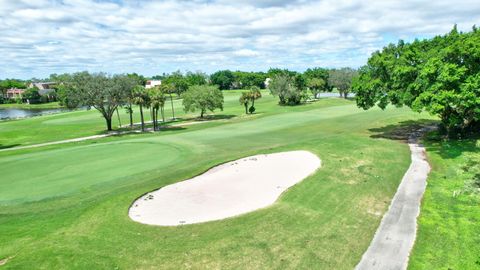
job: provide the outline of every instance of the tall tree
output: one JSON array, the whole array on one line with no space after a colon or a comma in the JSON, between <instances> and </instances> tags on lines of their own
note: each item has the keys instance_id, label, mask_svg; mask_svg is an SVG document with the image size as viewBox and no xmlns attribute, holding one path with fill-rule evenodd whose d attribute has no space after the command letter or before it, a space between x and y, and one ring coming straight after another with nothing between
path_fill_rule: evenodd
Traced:
<instances>
[{"instance_id":1,"label":"tall tree","mask_svg":"<svg viewBox=\"0 0 480 270\"><path fill-rule=\"evenodd\" d=\"M356 93L357 106L367 109L377 105L383 109L390 103L399 106L406 105L417 111L425 110L440 117L443 126L449 134L454 134L458 131L474 130L480 128L480 56L478 44L480 44L480 32L475 27L471 32L461 33L455 27L450 33L427 40L416 40L411 43L406 43L400 40L397 44L391 44L383 49L372 54L366 66L362 67L358 78L354 81L353 88Z\"/></svg>"},{"instance_id":2,"label":"tall tree","mask_svg":"<svg viewBox=\"0 0 480 270\"><path fill-rule=\"evenodd\" d=\"M150 102L150 106L152 110L152 115L153 129L154 131L159 130L158 119L158 113L159 109L161 112L163 124L165 122L164 113L164 107L166 99L165 100L165 95L160 87L155 87L148 90L148 94Z\"/></svg>"},{"instance_id":3,"label":"tall tree","mask_svg":"<svg viewBox=\"0 0 480 270\"><path fill-rule=\"evenodd\" d=\"M248 110L251 98L250 96L250 92L242 92L240 97L239 98L239 103L244 106L245 110L245 114L248 114Z\"/></svg>"},{"instance_id":4,"label":"tall tree","mask_svg":"<svg viewBox=\"0 0 480 270\"><path fill-rule=\"evenodd\" d=\"M329 76L328 80L330 86L336 88L339 92L341 97L347 98L349 93L350 93L353 79L357 76L358 76L358 74L357 70L351 68L345 67L346 68L334 69L329 70Z\"/></svg>"},{"instance_id":5,"label":"tall tree","mask_svg":"<svg viewBox=\"0 0 480 270\"><path fill-rule=\"evenodd\" d=\"M139 106L140 113L141 119L141 130L145 132L145 123L143 109L144 107L148 107L149 103L150 103L148 93L147 95L146 89L142 86L138 85L134 87L133 94L133 100L132 98L133 103Z\"/></svg>"},{"instance_id":6,"label":"tall tree","mask_svg":"<svg viewBox=\"0 0 480 270\"><path fill-rule=\"evenodd\" d=\"M255 102L256 100L261 98L262 96L261 92L259 87L255 86L253 86L249 92L249 97L252 103L251 107L250 105L249 111L250 113L254 113L256 110L255 106Z\"/></svg>"},{"instance_id":7,"label":"tall tree","mask_svg":"<svg viewBox=\"0 0 480 270\"><path fill-rule=\"evenodd\" d=\"M185 112L194 112L200 109L200 117L203 118L207 110L212 111L212 113L215 109L219 109L223 110L223 106L224 100L223 93L215 86L210 86L204 85L200 86L198 85L196 86L191 86L186 92L182 94L184 108Z\"/></svg>"},{"instance_id":8,"label":"tall tree","mask_svg":"<svg viewBox=\"0 0 480 270\"><path fill-rule=\"evenodd\" d=\"M122 75L108 76L104 73L95 73L91 74L87 72L81 72L73 74L71 83L70 84L75 90L68 93L73 96L72 98L76 100L81 100L83 105L91 106L98 110L102 115L106 122L107 130L112 131L112 116L118 106L124 103L128 93L129 89L125 88L123 83L119 82L126 76Z\"/></svg>"},{"instance_id":9,"label":"tall tree","mask_svg":"<svg viewBox=\"0 0 480 270\"><path fill-rule=\"evenodd\" d=\"M161 87L162 92L168 94L170 99L172 115L172 120L175 120L175 113L173 101L173 96L172 94L176 93L176 89L177 90L173 84L168 82L162 84Z\"/></svg>"},{"instance_id":10,"label":"tall tree","mask_svg":"<svg viewBox=\"0 0 480 270\"><path fill-rule=\"evenodd\" d=\"M311 78L307 80L307 86L310 90L312 92L313 96L316 99L318 97L319 93L325 90L326 88L326 83L323 79L319 78Z\"/></svg>"}]
</instances>

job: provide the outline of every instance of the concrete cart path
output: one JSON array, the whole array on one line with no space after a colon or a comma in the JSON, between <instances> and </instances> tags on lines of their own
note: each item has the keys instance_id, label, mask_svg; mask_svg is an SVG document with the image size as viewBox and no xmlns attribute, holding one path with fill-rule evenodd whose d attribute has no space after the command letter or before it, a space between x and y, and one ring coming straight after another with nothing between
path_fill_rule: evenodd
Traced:
<instances>
[{"instance_id":1,"label":"concrete cart path","mask_svg":"<svg viewBox=\"0 0 480 270\"><path fill-rule=\"evenodd\" d=\"M425 129L412 134L409 140L409 145L411 152L411 162L410 166L402 180L387 212L384 216L369 247L358 264L355 269L360 270L366 269L371 270L379 269L383 270L406 269L408 264L409 255L415 241L417 226L417 218L420 212L421 200L426 187L426 180L431 168L426 159L425 148L418 144L418 140Z\"/></svg>"}]
</instances>

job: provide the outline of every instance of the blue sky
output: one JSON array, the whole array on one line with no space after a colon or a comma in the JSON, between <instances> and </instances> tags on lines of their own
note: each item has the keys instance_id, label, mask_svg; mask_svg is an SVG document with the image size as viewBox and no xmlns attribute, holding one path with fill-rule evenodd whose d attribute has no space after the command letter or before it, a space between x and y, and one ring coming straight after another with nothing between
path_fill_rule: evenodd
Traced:
<instances>
[{"instance_id":1,"label":"blue sky","mask_svg":"<svg viewBox=\"0 0 480 270\"><path fill-rule=\"evenodd\" d=\"M314 66L333 67L358 67L364 64L371 53L398 39L412 40L416 37L424 38L448 32L456 22L460 30L468 31L475 24L480 25L480 5L477 0L450 1L390 0L381 1L353 0L323 0L319 1L299 0L240 0L120 1L70 0L57 1L43 0L0 0L0 78L43 78L51 74L86 70L94 72L125 73L136 72L149 76L177 70L202 71L209 73L221 69L261 71L273 66L301 71Z\"/></svg>"}]
</instances>

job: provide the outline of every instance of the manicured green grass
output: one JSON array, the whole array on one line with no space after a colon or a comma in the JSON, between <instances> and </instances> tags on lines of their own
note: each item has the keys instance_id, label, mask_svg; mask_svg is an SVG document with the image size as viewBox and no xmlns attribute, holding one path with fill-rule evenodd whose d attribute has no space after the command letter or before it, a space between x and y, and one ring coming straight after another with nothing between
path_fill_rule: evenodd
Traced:
<instances>
[{"instance_id":1,"label":"manicured green grass","mask_svg":"<svg viewBox=\"0 0 480 270\"><path fill-rule=\"evenodd\" d=\"M97 110L92 109L88 111L84 110L37 117L27 119L7 121L0 121L0 149L13 147L61 140L94 135L105 133L105 121ZM225 101L225 107L224 111L217 110L213 115L220 119L243 115L244 109L238 102L238 99L240 91L224 91ZM265 91L263 91L264 97L256 102L257 114L261 114L265 112L273 112L282 111L275 109L277 101ZM199 113L184 113L181 99L174 99L174 103L175 117L185 119L198 117ZM129 123L129 116L124 109L119 109L119 113L121 120L121 124L125 125ZM168 99L165 109L167 121L172 117L170 101ZM134 123L140 122L139 110L136 106L134 109ZM115 113L112 124L116 127L120 126ZM151 121L149 111L145 109L145 121Z\"/></svg>"},{"instance_id":2,"label":"manicured green grass","mask_svg":"<svg viewBox=\"0 0 480 270\"><path fill-rule=\"evenodd\" d=\"M480 144L475 140L449 141L438 141L433 134L429 139L425 140L429 160L433 169L428 179L428 186L422 203L417 240L410 261L409 269L480 269L480 193L468 192L469 188L468 183L473 179L480 176L468 172L476 167L478 173L480 157ZM479 186L474 186L478 190Z\"/></svg>"},{"instance_id":3,"label":"manicured green grass","mask_svg":"<svg viewBox=\"0 0 480 270\"><path fill-rule=\"evenodd\" d=\"M368 111L357 109L353 102L339 99L325 99L314 103L296 107L280 107L272 97L265 97L258 104L258 114L251 117L238 117L223 121L194 125L179 129L170 129L154 134L131 135L10 152L0 152L0 232L0 259L12 257L3 267L7 269L157 269L210 268L233 269L297 268L312 269L352 269L368 246L384 212L410 162L408 147L401 141L381 138L387 127L403 121L430 118L404 109L391 108L384 111L376 109ZM282 195L279 201L270 207L234 218L201 224L176 227L160 227L138 224L128 218L127 211L134 199L146 192L196 175L217 164L245 156L296 149L310 150L322 159L322 169ZM89 113L72 113L60 118L42 117L42 124L47 121L62 121L64 129L69 128L68 124L82 117L88 122ZM235 102L239 94L232 93L227 99L224 115L242 115L243 108Z\"/></svg>"},{"instance_id":4,"label":"manicured green grass","mask_svg":"<svg viewBox=\"0 0 480 270\"><path fill-rule=\"evenodd\" d=\"M10 104L0 104L0 109L5 108L9 108L28 109L51 109L64 108L57 102L49 102L51 103L33 104L23 104L25 103L19 104L14 103Z\"/></svg>"}]
</instances>

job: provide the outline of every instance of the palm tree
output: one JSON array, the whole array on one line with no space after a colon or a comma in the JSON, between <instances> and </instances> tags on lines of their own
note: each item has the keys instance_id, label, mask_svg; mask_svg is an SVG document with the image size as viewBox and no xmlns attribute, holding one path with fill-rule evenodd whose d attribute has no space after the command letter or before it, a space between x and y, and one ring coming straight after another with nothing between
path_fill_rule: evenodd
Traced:
<instances>
[{"instance_id":1,"label":"palm tree","mask_svg":"<svg viewBox=\"0 0 480 270\"><path fill-rule=\"evenodd\" d=\"M166 99L164 93L161 89L161 88L156 87L151 89L148 92L150 100L150 103L152 110L153 127L154 131L159 129L158 128L158 110L160 109L161 111L163 122L165 122L164 113L164 107Z\"/></svg>"},{"instance_id":2,"label":"palm tree","mask_svg":"<svg viewBox=\"0 0 480 270\"><path fill-rule=\"evenodd\" d=\"M133 96L132 100L134 104L139 105L140 110L141 122L141 128L142 132L145 131L145 124L144 119L143 108L144 106L148 106L149 102L149 98L146 92L144 87L139 85L134 88Z\"/></svg>"},{"instance_id":3,"label":"palm tree","mask_svg":"<svg viewBox=\"0 0 480 270\"><path fill-rule=\"evenodd\" d=\"M245 113L248 114L248 106L251 98L250 96L250 92L242 92L242 93L239 99L239 103L245 107Z\"/></svg>"},{"instance_id":4,"label":"palm tree","mask_svg":"<svg viewBox=\"0 0 480 270\"><path fill-rule=\"evenodd\" d=\"M170 98L171 104L172 116L172 120L175 120L174 107L173 102L173 98L172 94L177 93L175 85L171 83L164 83L161 88L163 93L168 93Z\"/></svg>"},{"instance_id":5,"label":"palm tree","mask_svg":"<svg viewBox=\"0 0 480 270\"><path fill-rule=\"evenodd\" d=\"M250 91L249 95L252 102L252 106L250 108L251 113L253 113L255 111L255 107L254 106L255 100L260 99L262 96L260 90L257 86L253 86Z\"/></svg>"}]
</instances>

